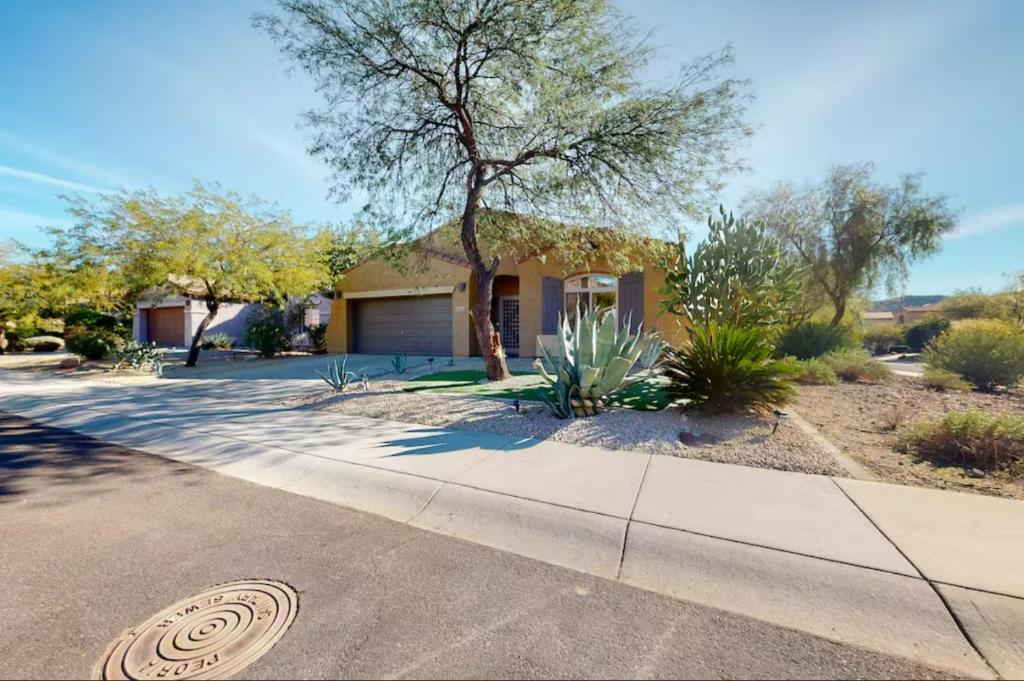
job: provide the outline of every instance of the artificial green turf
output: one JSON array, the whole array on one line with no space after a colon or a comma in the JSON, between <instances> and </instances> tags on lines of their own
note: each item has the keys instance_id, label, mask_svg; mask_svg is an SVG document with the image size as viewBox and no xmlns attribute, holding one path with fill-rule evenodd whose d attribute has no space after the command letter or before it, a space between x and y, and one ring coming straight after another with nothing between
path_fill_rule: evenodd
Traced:
<instances>
[{"instance_id":1,"label":"artificial green turf","mask_svg":"<svg viewBox=\"0 0 1024 681\"><path fill-rule=\"evenodd\" d=\"M539 400L538 389L550 390L539 376L525 386L520 382L513 386L503 387L502 383L480 383L486 376L485 372L477 370L462 370L429 374L411 379L403 389L408 392L447 392L506 399ZM638 410L657 411L665 408L672 403L664 391L668 380L661 377L652 377L643 380L622 391L609 401L610 406L619 406ZM529 376L533 372L512 372L517 376Z\"/></svg>"}]
</instances>

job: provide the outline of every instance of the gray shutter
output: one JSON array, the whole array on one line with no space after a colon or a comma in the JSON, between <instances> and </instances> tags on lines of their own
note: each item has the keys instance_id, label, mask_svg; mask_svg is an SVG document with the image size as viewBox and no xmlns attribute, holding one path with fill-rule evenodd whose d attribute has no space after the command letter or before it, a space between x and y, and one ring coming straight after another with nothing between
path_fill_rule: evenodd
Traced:
<instances>
[{"instance_id":1,"label":"gray shutter","mask_svg":"<svg viewBox=\"0 0 1024 681\"><path fill-rule=\"evenodd\" d=\"M624 325L627 319L630 319L632 329L634 330L644 322L644 278L642 272L632 272L626 274L619 279L618 288L618 312L620 325Z\"/></svg>"},{"instance_id":2,"label":"gray shutter","mask_svg":"<svg viewBox=\"0 0 1024 681\"><path fill-rule=\"evenodd\" d=\"M563 283L560 279L553 277L542 277L542 321L541 332L543 336L557 333L557 327L562 311L564 302Z\"/></svg>"}]
</instances>

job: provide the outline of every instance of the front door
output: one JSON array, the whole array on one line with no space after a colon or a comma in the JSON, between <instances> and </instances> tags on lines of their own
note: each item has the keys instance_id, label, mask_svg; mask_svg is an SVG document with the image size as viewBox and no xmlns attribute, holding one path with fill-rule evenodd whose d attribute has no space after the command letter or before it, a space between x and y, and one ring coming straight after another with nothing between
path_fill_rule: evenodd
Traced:
<instances>
[{"instance_id":1,"label":"front door","mask_svg":"<svg viewBox=\"0 0 1024 681\"><path fill-rule=\"evenodd\" d=\"M519 349L519 296L503 296L499 298L498 325L501 343L508 355L518 355Z\"/></svg>"}]
</instances>

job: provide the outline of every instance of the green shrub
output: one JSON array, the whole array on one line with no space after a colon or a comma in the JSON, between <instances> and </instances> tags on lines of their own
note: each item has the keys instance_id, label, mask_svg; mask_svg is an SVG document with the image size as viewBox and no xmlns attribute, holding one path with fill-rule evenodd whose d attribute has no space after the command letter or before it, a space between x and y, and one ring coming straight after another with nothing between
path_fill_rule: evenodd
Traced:
<instances>
[{"instance_id":1,"label":"green shrub","mask_svg":"<svg viewBox=\"0 0 1024 681\"><path fill-rule=\"evenodd\" d=\"M245 343L259 352L260 356L269 358L289 348L290 342L285 326L283 313L280 309L264 308L259 308L250 313L244 338Z\"/></svg>"},{"instance_id":2,"label":"green shrub","mask_svg":"<svg viewBox=\"0 0 1024 681\"><path fill-rule=\"evenodd\" d=\"M990 390L999 386L1014 387L1024 376L1024 334L1019 326L1006 322L991 320L967 320L953 327L934 340L925 350L923 358L928 365L958 374L982 390Z\"/></svg>"},{"instance_id":3,"label":"green shrub","mask_svg":"<svg viewBox=\"0 0 1024 681\"><path fill-rule=\"evenodd\" d=\"M930 389L941 392L950 391L968 392L973 389L973 385L958 374L938 368L929 366L925 368L923 375L921 379L921 384Z\"/></svg>"},{"instance_id":4,"label":"green shrub","mask_svg":"<svg viewBox=\"0 0 1024 681\"><path fill-rule=\"evenodd\" d=\"M844 325L835 326L824 322L804 322L788 328L781 334L777 342L776 353L779 357L791 356L802 360L815 358L836 350L855 347L858 343L855 332L849 327Z\"/></svg>"},{"instance_id":5,"label":"green shrub","mask_svg":"<svg viewBox=\"0 0 1024 681\"><path fill-rule=\"evenodd\" d=\"M157 375L162 375L162 352L157 346L155 342L144 343L132 340L114 353L115 361L114 369L119 369L126 365L130 366L137 371L141 371L148 366Z\"/></svg>"},{"instance_id":6,"label":"green shrub","mask_svg":"<svg viewBox=\"0 0 1024 681\"><path fill-rule=\"evenodd\" d=\"M1008 471L1015 475L1024 474L1024 416L1012 414L989 414L976 410L949 413L939 420L916 423L906 429L899 439L897 447L900 451L911 453L923 458L934 459L966 466Z\"/></svg>"},{"instance_id":7,"label":"green shrub","mask_svg":"<svg viewBox=\"0 0 1024 681\"><path fill-rule=\"evenodd\" d=\"M110 315L102 313L87 307L80 306L71 310L65 317L64 322L67 327L83 327L89 329L102 329L110 331L114 331L117 326L117 322L116 318Z\"/></svg>"},{"instance_id":8,"label":"green shrub","mask_svg":"<svg viewBox=\"0 0 1024 681\"><path fill-rule=\"evenodd\" d=\"M892 371L889 367L873 357L865 350L861 348L854 348L831 352L821 358L835 373L841 380L871 383L885 382L892 379Z\"/></svg>"},{"instance_id":9,"label":"green shrub","mask_svg":"<svg viewBox=\"0 0 1024 681\"><path fill-rule=\"evenodd\" d=\"M761 329L711 324L706 327L694 327L688 345L669 351L663 366L663 373L671 381L666 391L670 398L688 400L687 407L711 411L768 410L791 399L795 393L790 383L795 371L790 362L771 359L771 345Z\"/></svg>"},{"instance_id":10,"label":"green shrub","mask_svg":"<svg viewBox=\"0 0 1024 681\"><path fill-rule=\"evenodd\" d=\"M319 324L308 327L308 332L311 343L316 350L325 351L327 347L327 336L328 324Z\"/></svg>"},{"instance_id":11,"label":"green shrub","mask_svg":"<svg viewBox=\"0 0 1024 681\"><path fill-rule=\"evenodd\" d=\"M904 336L905 343L912 349L916 351L920 351L928 345L931 341L950 328L950 324L949 320L939 317L932 316L924 318L908 326L905 331Z\"/></svg>"},{"instance_id":12,"label":"green shrub","mask_svg":"<svg viewBox=\"0 0 1024 681\"><path fill-rule=\"evenodd\" d=\"M204 335L201 345L202 349L210 350L213 349L229 349L233 347L235 342L234 338L227 334L222 332L218 332L210 335Z\"/></svg>"},{"instance_id":13,"label":"green shrub","mask_svg":"<svg viewBox=\"0 0 1024 681\"><path fill-rule=\"evenodd\" d=\"M900 345L904 343L904 331L900 326L893 324L882 325L867 327L862 334L862 342L864 347L870 352L874 354L886 354L892 346Z\"/></svg>"},{"instance_id":14,"label":"green shrub","mask_svg":"<svg viewBox=\"0 0 1024 681\"><path fill-rule=\"evenodd\" d=\"M68 328L65 333L65 341L67 350L91 360L101 360L111 355L122 346L123 340L117 335L110 331L101 329L91 329L78 326Z\"/></svg>"},{"instance_id":15,"label":"green shrub","mask_svg":"<svg viewBox=\"0 0 1024 681\"><path fill-rule=\"evenodd\" d=\"M805 385L836 385L839 380L834 370L820 358L804 360L798 360L794 358L786 358L793 368L794 373L793 380L797 383Z\"/></svg>"},{"instance_id":16,"label":"green shrub","mask_svg":"<svg viewBox=\"0 0 1024 681\"><path fill-rule=\"evenodd\" d=\"M64 342L61 338L52 336L37 336L24 339L24 346L36 352L54 352L64 348Z\"/></svg>"}]
</instances>

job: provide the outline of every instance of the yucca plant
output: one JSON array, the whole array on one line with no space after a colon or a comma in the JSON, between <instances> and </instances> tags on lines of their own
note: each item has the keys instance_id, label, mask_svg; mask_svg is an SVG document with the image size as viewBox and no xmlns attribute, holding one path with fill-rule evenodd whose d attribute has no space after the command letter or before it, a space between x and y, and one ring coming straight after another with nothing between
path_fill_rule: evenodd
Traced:
<instances>
[{"instance_id":1,"label":"yucca plant","mask_svg":"<svg viewBox=\"0 0 1024 681\"><path fill-rule=\"evenodd\" d=\"M671 380L667 390L669 397L686 401L686 407L710 411L740 411L749 410L766 411L792 398L795 393L789 381L797 371L791 363L772 359L772 348L763 330L755 327L745 328L711 323L705 326L697 326L692 329L688 345L670 350L662 364L662 374Z\"/></svg>"},{"instance_id":2,"label":"yucca plant","mask_svg":"<svg viewBox=\"0 0 1024 681\"><path fill-rule=\"evenodd\" d=\"M644 334L640 327L635 334L630 332L631 324L628 318L620 329L613 312L590 309L581 314L577 308L574 324L567 314L559 320L557 335L561 356L555 356L541 344L542 359L535 360L534 366L540 375L552 388L554 396L550 397L542 390L538 392L556 415L562 418L595 415L613 394L645 378L665 347L657 333ZM629 371L642 359L646 369L629 376Z\"/></svg>"},{"instance_id":3,"label":"yucca plant","mask_svg":"<svg viewBox=\"0 0 1024 681\"><path fill-rule=\"evenodd\" d=\"M358 380L357 373L347 370L348 355L343 355L342 357L336 358L332 361L328 362L326 375L318 371L316 373L329 385L337 392L342 392L352 383Z\"/></svg>"}]
</instances>

